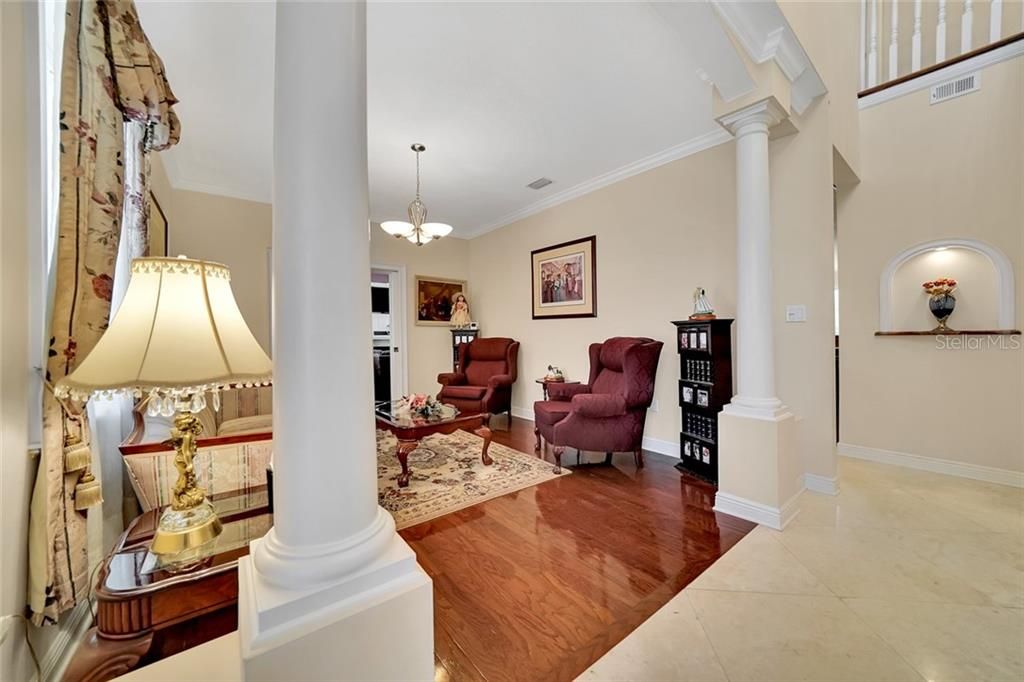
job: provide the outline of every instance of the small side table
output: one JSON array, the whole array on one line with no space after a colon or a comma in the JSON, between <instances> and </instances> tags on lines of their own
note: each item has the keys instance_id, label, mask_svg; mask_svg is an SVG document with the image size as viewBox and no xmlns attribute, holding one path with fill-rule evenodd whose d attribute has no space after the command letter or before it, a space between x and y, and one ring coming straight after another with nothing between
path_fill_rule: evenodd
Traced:
<instances>
[{"instance_id":1,"label":"small side table","mask_svg":"<svg viewBox=\"0 0 1024 682\"><path fill-rule=\"evenodd\" d=\"M581 383L580 381L558 380L560 381L549 380L545 378L541 378L534 381L542 386L543 398L546 402L549 398L548 391L548 384L557 384L576 385Z\"/></svg>"}]
</instances>

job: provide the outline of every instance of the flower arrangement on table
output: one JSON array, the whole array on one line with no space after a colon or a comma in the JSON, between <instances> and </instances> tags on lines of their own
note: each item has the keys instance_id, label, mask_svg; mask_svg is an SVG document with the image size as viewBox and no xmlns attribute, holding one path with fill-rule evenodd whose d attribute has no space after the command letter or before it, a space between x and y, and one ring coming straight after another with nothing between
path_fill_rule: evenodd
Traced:
<instances>
[{"instance_id":1,"label":"flower arrangement on table","mask_svg":"<svg viewBox=\"0 0 1024 682\"><path fill-rule=\"evenodd\" d=\"M434 396L427 394L412 394L396 401L395 415L406 415L415 419L422 419L427 421L451 418L457 415L458 411L454 406L441 403Z\"/></svg>"}]
</instances>

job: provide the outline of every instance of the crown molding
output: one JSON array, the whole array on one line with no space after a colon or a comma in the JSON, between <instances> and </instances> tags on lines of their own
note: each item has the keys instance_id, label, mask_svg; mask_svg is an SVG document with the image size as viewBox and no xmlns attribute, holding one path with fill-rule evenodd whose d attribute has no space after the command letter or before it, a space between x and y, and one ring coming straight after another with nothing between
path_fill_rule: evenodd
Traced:
<instances>
[{"instance_id":1,"label":"crown molding","mask_svg":"<svg viewBox=\"0 0 1024 682\"><path fill-rule=\"evenodd\" d=\"M827 92L826 86L782 13L774 3L742 3L723 0L710 0L719 17L735 37L751 59L758 64L773 60L791 84L791 106L796 113L802 114L813 100Z\"/></svg>"},{"instance_id":2,"label":"crown molding","mask_svg":"<svg viewBox=\"0 0 1024 682\"><path fill-rule=\"evenodd\" d=\"M477 237L597 190L660 166L703 151L734 139L725 129L716 129L660 152L593 178L507 214L498 219L463 235L468 239Z\"/></svg>"}]
</instances>

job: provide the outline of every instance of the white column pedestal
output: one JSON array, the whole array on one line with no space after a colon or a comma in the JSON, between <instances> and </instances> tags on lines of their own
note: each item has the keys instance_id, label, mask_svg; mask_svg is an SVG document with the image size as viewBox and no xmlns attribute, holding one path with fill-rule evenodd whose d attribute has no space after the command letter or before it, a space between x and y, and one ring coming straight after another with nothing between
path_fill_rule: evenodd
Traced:
<instances>
[{"instance_id":1,"label":"white column pedestal","mask_svg":"<svg viewBox=\"0 0 1024 682\"><path fill-rule=\"evenodd\" d=\"M719 487L715 501L715 510L780 530L799 512L799 498L804 489L803 468L798 451L796 418L788 412L772 418L753 417L723 412L719 416Z\"/></svg>"},{"instance_id":2,"label":"white column pedestal","mask_svg":"<svg viewBox=\"0 0 1024 682\"><path fill-rule=\"evenodd\" d=\"M244 680L274 682L291 679L314 680L433 680L433 639L432 582L415 561L415 554L397 534L380 557L337 583L301 590L280 588L264 580L249 561L239 561L239 628Z\"/></svg>"}]
</instances>

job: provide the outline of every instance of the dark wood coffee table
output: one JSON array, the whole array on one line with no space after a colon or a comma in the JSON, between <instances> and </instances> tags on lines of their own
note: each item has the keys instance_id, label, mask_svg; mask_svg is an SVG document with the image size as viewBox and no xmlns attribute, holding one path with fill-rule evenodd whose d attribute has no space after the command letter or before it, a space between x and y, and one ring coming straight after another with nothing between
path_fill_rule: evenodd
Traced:
<instances>
[{"instance_id":1,"label":"dark wood coffee table","mask_svg":"<svg viewBox=\"0 0 1024 682\"><path fill-rule=\"evenodd\" d=\"M489 467L493 462L487 452L493 436L489 427L490 413L457 414L453 417L431 420L396 415L391 403L380 403L375 406L376 427L388 431L395 435L398 440L397 454L401 467L401 473L398 478L398 487L405 487L409 485L410 472L408 465L408 455L418 447L422 439L434 434L450 434L460 429L470 431L483 439L481 462Z\"/></svg>"}]
</instances>

